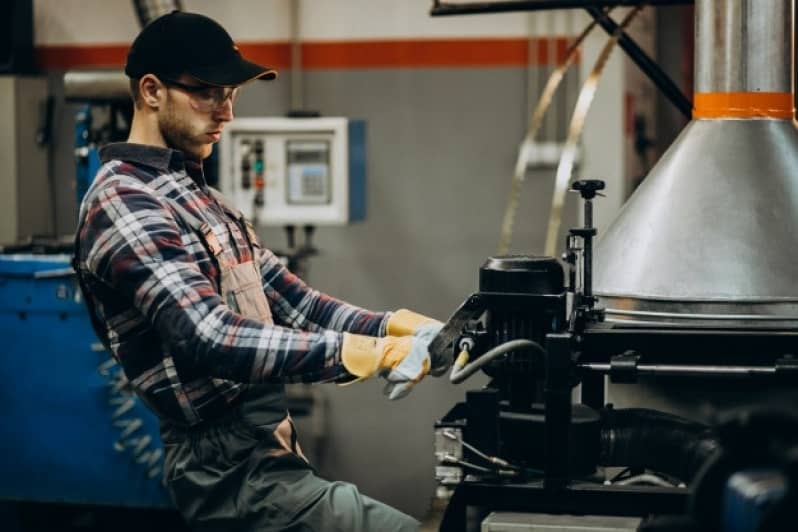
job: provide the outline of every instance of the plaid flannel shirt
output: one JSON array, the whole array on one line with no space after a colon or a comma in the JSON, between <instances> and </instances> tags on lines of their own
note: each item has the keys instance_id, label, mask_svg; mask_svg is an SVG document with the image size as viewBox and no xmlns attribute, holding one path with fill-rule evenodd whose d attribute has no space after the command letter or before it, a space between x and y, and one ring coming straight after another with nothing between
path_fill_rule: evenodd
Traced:
<instances>
[{"instance_id":1,"label":"plaid flannel shirt","mask_svg":"<svg viewBox=\"0 0 798 532\"><path fill-rule=\"evenodd\" d=\"M249 384L285 382L315 382L341 380L351 377L341 363L340 351L343 331L382 337L389 314L369 312L313 290L285 268L273 253L263 247L260 262L261 281L275 321L274 326L240 316L221 300L218 266L200 239L169 202L174 202L209 223L231 259L238 263L253 259L243 228L209 194L200 163L185 159L181 152L157 147L122 143L105 146L100 154L103 163L81 207L75 257L81 279L89 290L90 306L108 341L108 345L140 397L160 418L182 425L193 425L225 413L235 404Z\"/></svg>"}]
</instances>

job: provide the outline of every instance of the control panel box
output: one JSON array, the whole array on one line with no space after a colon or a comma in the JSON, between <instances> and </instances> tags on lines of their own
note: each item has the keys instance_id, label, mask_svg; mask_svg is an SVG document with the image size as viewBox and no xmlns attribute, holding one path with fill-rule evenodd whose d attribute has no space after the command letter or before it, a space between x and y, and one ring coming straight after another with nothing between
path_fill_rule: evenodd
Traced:
<instances>
[{"instance_id":1,"label":"control panel box","mask_svg":"<svg viewBox=\"0 0 798 532\"><path fill-rule=\"evenodd\" d=\"M223 132L219 147L219 188L255 225L342 225L365 218L365 122L338 117L308 118L269 118L238 118L229 123Z\"/></svg>"}]
</instances>

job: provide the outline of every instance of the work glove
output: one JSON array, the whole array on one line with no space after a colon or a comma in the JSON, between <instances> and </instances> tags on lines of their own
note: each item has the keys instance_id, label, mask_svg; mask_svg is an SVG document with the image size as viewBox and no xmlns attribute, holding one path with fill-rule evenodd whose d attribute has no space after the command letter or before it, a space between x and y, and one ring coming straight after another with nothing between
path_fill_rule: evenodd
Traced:
<instances>
[{"instance_id":1,"label":"work glove","mask_svg":"<svg viewBox=\"0 0 798 532\"><path fill-rule=\"evenodd\" d=\"M428 330L430 325L438 325L439 330L443 324L437 320L414 312L407 309L400 309L391 313L386 325L386 335L395 336L406 336L413 335L422 330Z\"/></svg>"},{"instance_id":2,"label":"work glove","mask_svg":"<svg viewBox=\"0 0 798 532\"><path fill-rule=\"evenodd\" d=\"M428 352L429 340L424 336L393 336L375 337L344 333L341 353L343 366L350 374L362 379L378 374L386 379L387 383L383 391L392 400L401 398L408 394L414 385L418 382L430 371L431 363Z\"/></svg>"},{"instance_id":3,"label":"work glove","mask_svg":"<svg viewBox=\"0 0 798 532\"><path fill-rule=\"evenodd\" d=\"M406 336L411 335L422 339L429 345L442 329L444 324L437 320L410 310L402 308L392 313L388 320L385 330L386 334L396 336ZM445 373L452 364L451 360L445 357L433 357L431 361L430 374L434 377L439 377Z\"/></svg>"},{"instance_id":4,"label":"work glove","mask_svg":"<svg viewBox=\"0 0 798 532\"><path fill-rule=\"evenodd\" d=\"M422 340L429 345L441 330L445 324L437 320L414 312L407 309L399 309L391 314L386 325L386 335L403 336L411 335ZM430 374L437 377L443 375L449 368L452 360L436 357L431 360Z\"/></svg>"},{"instance_id":5,"label":"work glove","mask_svg":"<svg viewBox=\"0 0 798 532\"><path fill-rule=\"evenodd\" d=\"M429 373L435 377L439 377L443 375L448 371L452 364L452 357L433 356L429 351L429 346L442 329L444 324L436 321L422 325L416 331L413 336L420 339L426 344L428 354L430 358L431 365Z\"/></svg>"}]
</instances>

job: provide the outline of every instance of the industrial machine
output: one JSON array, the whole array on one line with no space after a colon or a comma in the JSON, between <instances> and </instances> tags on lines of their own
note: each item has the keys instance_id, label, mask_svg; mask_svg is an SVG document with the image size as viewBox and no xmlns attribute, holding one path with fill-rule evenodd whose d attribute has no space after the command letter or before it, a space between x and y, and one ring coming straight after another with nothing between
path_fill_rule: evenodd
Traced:
<instances>
[{"instance_id":1,"label":"industrial machine","mask_svg":"<svg viewBox=\"0 0 798 532\"><path fill-rule=\"evenodd\" d=\"M483 519L481 530L790 530L789 517L796 495L798 435L795 404L767 404L732 412L712 427L659 411L606 405L607 383L631 383L644 376L746 380L765 388L798 382L798 361L793 356L798 338L798 285L794 281L798 211L798 137L794 117L792 68L794 7L790 1L696 0L696 30L694 118L633 195L609 229L594 247L593 205L605 184L598 180L578 180L571 185L584 203L583 225L570 231L563 257L503 256L489 258L479 271L479 289L455 311L431 347L432 357L453 357L452 382L461 383L480 369L491 377L488 386L470 392L435 424L438 494L449 500L440 530L470 530ZM434 2L433 15L564 7L586 7L611 33L618 30L603 7L638 3L582 1ZM577 385L582 399L573 404ZM607 516L632 519L608 522ZM669 96L679 106L679 94Z\"/></svg>"},{"instance_id":2,"label":"industrial machine","mask_svg":"<svg viewBox=\"0 0 798 532\"><path fill-rule=\"evenodd\" d=\"M160 483L162 452L156 419L129 390L120 367L111 359L94 335L70 262L70 256L65 253L14 253L0 255L0 331L5 339L0 371L6 377L0 447L3 456L14 460L0 460L0 499L42 503L111 505L133 507L166 508L172 505Z\"/></svg>"}]
</instances>

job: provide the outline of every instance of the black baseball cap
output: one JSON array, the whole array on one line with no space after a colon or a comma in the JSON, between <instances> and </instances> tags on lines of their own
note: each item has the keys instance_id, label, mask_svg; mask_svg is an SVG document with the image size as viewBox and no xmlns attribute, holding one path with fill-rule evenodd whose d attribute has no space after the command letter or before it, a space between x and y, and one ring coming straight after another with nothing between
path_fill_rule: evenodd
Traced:
<instances>
[{"instance_id":1,"label":"black baseball cap","mask_svg":"<svg viewBox=\"0 0 798 532\"><path fill-rule=\"evenodd\" d=\"M230 36L222 26L213 20L200 14L174 11L150 22L134 40L128 53L125 72L128 77L139 78L149 73L167 79L175 79L185 73L204 83L216 86L235 86L254 79L273 80L278 76L277 71L244 59Z\"/></svg>"}]
</instances>

